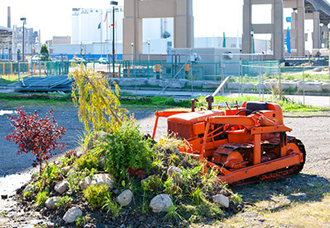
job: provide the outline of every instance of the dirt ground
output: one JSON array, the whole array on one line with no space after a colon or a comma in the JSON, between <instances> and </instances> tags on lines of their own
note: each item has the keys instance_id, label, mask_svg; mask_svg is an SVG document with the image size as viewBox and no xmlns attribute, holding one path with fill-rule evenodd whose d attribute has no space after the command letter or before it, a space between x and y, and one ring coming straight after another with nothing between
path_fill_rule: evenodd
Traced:
<instances>
[{"instance_id":1,"label":"dirt ground","mask_svg":"<svg viewBox=\"0 0 330 228\"><path fill-rule=\"evenodd\" d=\"M274 197L280 196L290 200L290 204L296 203L317 202L321 202L325 194L330 194L330 155L329 151L330 145L330 118L326 117L316 117L312 118L285 118L285 124L294 130L289 134L298 138L303 142L306 148L307 156L306 162L303 170L298 176L268 183L263 183L234 188L233 191L242 195L244 201L250 205L254 205L263 200L275 202L273 205L264 207L267 209L276 209L278 212L285 209L281 203L282 197L278 202ZM24 176L32 163L33 157L28 155L20 156L16 156L17 146L9 142L4 139L5 135L9 134L12 129L5 115L0 115L0 191L1 195L11 195L5 191L7 185L18 180L11 174L19 173ZM15 208L15 203L11 202L10 199L0 199L0 213L6 211L6 216L0 215L0 227L24 227L30 224L36 224L37 221L47 224L47 219L43 218L39 218L35 215L24 212L23 209ZM68 129L66 135L63 139L70 149L77 146L77 141L75 138L83 128L77 117L77 112L75 107L56 107L54 109L56 119L60 125ZM244 210L235 217L244 216L244 222L239 226L244 227L263 227L271 225L275 225L281 227L296 227L293 225L280 224L262 217L257 213ZM141 131L152 134L155 119L154 110L137 109L131 110L141 127ZM160 121L156 137L157 138L166 132L166 121ZM37 108L38 113L43 117L49 107ZM224 221L218 221L214 227L221 226L226 227L228 224ZM13 108L7 108L5 103L0 103L0 110L13 110ZM16 222L6 225L12 218L8 218L11 212L14 217ZM35 111L31 108L26 108L26 112ZM195 224L199 227L204 226L201 224ZM330 221L326 225L330 226Z\"/></svg>"}]
</instances>

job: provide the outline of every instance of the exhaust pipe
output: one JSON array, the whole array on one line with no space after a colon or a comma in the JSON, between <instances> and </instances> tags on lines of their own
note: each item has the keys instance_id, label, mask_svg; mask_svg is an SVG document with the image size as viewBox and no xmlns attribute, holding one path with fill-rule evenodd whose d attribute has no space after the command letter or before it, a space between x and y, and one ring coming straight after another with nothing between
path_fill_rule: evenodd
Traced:
<instances>
[{"instance_id":1,"label":"exhaust pipe","mask_svg":"<svg viewBox=\"0 0 330 228\"><path fill-rule=\"evenodd\" d=\"M214 101L214 96L216 96L219 92L225 85L231 77L232 76L229 76L224 79L224 80L214 92L212 95L208 95L206 98L206 102L208 103L208 110L212 110L212 104Z\"/></svg>"}]
</instances>

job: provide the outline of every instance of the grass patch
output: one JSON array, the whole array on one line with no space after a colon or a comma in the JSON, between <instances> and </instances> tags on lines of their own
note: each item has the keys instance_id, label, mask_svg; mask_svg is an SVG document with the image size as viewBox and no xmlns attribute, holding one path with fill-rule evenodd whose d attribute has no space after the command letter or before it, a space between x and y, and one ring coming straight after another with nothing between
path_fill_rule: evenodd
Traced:
<instances>
[{"instance_id":1,"label":"grass patch","mask_svg":"<svg viewBox=\"0 0 330 228\"><path fill-rule=\"evenodd\" d=\"M18 75L17 74L15 75L1 75L0 78L0 85L6 85L16 82L20 81L20 79ZM21 75L22 78L29 76L28 74L26 75Z\"/></svg>"},{"instance_id":2,"label":"grass patch","mask_svg":"<svg viewBox=\"0 0 330 228\"><path fill-rule=\"evenodd\" d=\"M13 107L19 107L23 105L27 107L32 106L41 107L46 105L59 106L73 106L71 94L45 93L27 93L23 94L15 93L7 94L9 93L0 93L0 100L7 102L6 106ZM120 97L121 104L126 107L146 107L151 108L164 107L173 110L177 108L185 108L189 109L191 106L191 99L186 99L176 100L172 97L148 96L129 96L125 95ZM282 107L283 112L288 112L292 115L309 115L330 113L328 108L305 105L297 103L285 98L282 100L267 98L265 101L277 103ZM221 107L225 107L225 102L233 106L236 106L236 101L240 104L247 101L260 101L259 97L255 96L233 97L216 96L215 98L214 104L220 105ZM207 107L205 100L205 96L198 97L197 107Z\"/></svg>"},{"instance_id":3,"label":"grass patch","mask_svg":"<svg viewBox=\"0 0 330 228\"><path fill-rule=\"evenodd\" d=\"M320 114L329 113L329 109L328 108L306 105L304 105L300 103L297 103L285 98L281 100L279 100L275 98L266 98L265 101L269 102L278 103L281 107L284 113L285 112L289 112L290 114L297 115L307 114L311 115L312 114ZM257 101L261 100L259 97L255 96L233 97L227 97L217 96L213 99L215 99L214 104L217 104L222 106L223 108L226 101L229 105L237 107L236 106L236 101L240 104L247 101ZM199 101L197 105L197 106L206 108L205 96L201 96L197 98Z\"/></svg>"},{"instance_id":4,"label":"grass patch","mask_svg":"<svg viewBox=\"0 0 330 228\"><path fill-rule=\"evenodd\" d=\"M154 106L159 107L184 107L188 108L191 106L191 102L189 99L176 101L174 98L170 97L150 96L133 96L135 97L127 96L121 96L120 99L121 104L125 105L126 106L145 106L150 107Z\"/></svg>"},{"instance_id":5,"label":"grass patch","mask_svg":"<svg viewBox=\"0 0 330 228\"><path fill-rule=\"evenodd\" d=\"M6 106L11 107L19 107L24 105L26 107L30 107L57 106L69 106L67 105L73 106L73 104L71 100L71 95L69 94L46 93L26 93L22 94L16 93L0 93L0 100L4 102L6 102Z\"/></svg>"}]
</instances>

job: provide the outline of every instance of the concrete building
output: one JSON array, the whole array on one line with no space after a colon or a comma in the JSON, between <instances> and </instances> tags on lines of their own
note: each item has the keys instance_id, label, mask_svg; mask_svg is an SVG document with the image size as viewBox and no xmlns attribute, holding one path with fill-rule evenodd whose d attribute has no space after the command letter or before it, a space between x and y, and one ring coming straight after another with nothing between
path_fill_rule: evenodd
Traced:
<instances>
[{"instance_id":1,"label":"concrete building","mask_svg":"<svg viewBox=\"0 0 330 228\"><path fill-rule=\"evenodd\" d=\"M11 29L7 27L0 26L0 55L1 59L10 59L10 55L12 54L12 33L13 35L12 29Z\"/></svg>"},{"instance_id":2,"label":"concrete building","mask_svg":"<svg viewBox=\"0 0 330 228\"><path fill-rule=\"evenodd\" d=\"M69 36L53 36L52 43L52 45L61 44L71 44L71 37Z\"/></svg>"},{"instance_id":3,"label":"concrete building","mask_svg":"<svg viewBox=\"0 0 330 228\"><path fill-rule=\"evenodd\" d=\"M102 18L103 14L101 9L95 9L77 8L73 8L72 11L72 44L82 44L80 43L88 44L92 42L92 41L101 40L101 34L99 28L98 30L99 25L103 19Z\"/></svg>"},{"instance_id":4,"label":"concrete building","mask_svg":"<svg viewBox=\"0 0 330 228\"><path fill-rule=\"evenodd\" d=\"M28 54L39 53L41 45L39 41L40 39L40 31L36 31L35 32L33 28L30 28L24 27L24 50L25 54ZM13 31L12 52L13 53L12 60L17 60L17 53L21 53L23 48L23 27L17 27L17 25L14 25L12 31Z\"/></svg>"}]
</instances>

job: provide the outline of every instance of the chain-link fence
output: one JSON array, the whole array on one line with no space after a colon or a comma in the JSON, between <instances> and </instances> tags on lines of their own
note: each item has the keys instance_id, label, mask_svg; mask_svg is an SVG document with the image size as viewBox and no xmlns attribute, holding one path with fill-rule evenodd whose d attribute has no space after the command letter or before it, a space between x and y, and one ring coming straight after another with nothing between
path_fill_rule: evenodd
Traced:
<instances>
[{"instance_id":1,"label":"chain-link fence","mask_svg":"<svg viewBox=\"0 0 330 228\"><path fill-rule=\"evenodd\" d=\"M185 55L181 54L169 55L120 55L113 60L110 55L96 60L91 59L87 60L76 56L72 60L66 55L51 55L52 61L33 60L22 62L0 62L0 85L4 86L25 76L67 75L73 68L72 63L83 63L86 68L90 68L118 82L122 90L134 92L141 91L147 91L155 93L172 93L190 95L198 93L212 93L226 77L231 76L230 80L221 92L223 94L236 94L240 96L247 94L253 94L262 98L269 95L278 96L283 96L294 99L304 104L311 104L309 96L329 97L330 91L329 66L319 66L311 61L299 63L296 67L291 59L290 66L286 66L278 61L270 61L264 60L262 55L245 55L225 52L220 55Z\"/></svg>"}]
</instances>

